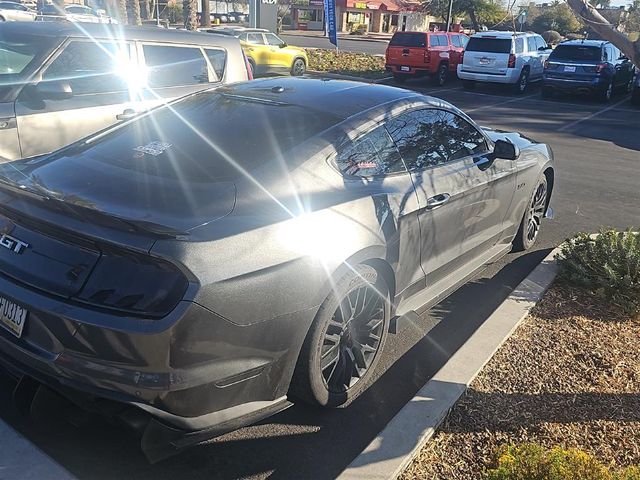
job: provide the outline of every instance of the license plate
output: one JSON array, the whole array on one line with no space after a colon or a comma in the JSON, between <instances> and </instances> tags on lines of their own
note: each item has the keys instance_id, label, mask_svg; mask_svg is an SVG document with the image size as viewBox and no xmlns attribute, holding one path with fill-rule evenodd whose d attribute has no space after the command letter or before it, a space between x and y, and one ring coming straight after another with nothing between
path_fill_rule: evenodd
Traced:
<instances>
[{"instance_id":1,"label":"license plate","mask_svg":"<svg viewBox=\"0 0 640 480\"><path fill-rule=\"evenodd\" d=\"M479 60L479 64L482 65L489 65L491 62L492 61L488 58L482 58Z\"/></svg>"},{"instance_id":2,"label":"license plate","mask_svg":"<svg viewBox=\"0 0 640 480\"><path fill-rule=\"evenodd\" d=\"M0 296L0 323L12 333L19 338L22 334L24 326L26 322L28 311L5 298Z\"/></svg>"},{"instance_id":3,"label":"license plate","mask_svg":"<svg viewBox=\"0 0 640 480\"><path fill-rule=\"evenodd\" d=\"M565 66L564 68L564 72L574 72L576 71L576 67L574 66Z\"/></svg>"},{"instance_id":4,"label":"license plate","mask_svg":"<svg viewBox=\"0 0 640 480\"><path fill-rule=\"evenodd\" d=\"M402 66L401 65L400 70L406 72L410 71L410 67L406 66Z\"/></svg>"}]
</instances>

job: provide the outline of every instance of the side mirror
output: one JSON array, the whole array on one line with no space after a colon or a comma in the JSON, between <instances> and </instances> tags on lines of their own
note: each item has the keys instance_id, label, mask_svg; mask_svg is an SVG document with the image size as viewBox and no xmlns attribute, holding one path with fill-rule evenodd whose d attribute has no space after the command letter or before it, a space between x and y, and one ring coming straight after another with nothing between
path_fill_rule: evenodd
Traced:
<instances>
[{"instance_id":1,"label":"side mirror","mask_svg":"<svg viewBox=\"0 0 640 480\"><path fill-rule=\"evenodd\" d=\"M71 98L73 95L72 89L69 83L65 81L49 81L40 83L36 87L36 91L41 99L56 100L63 100Z\"/></svg>"},{"instance_id":2,"label":"side mirror","mask_svg":"<svg viewBox=\"0 0 640 480\"><path fill-rule=\"evenodd\" d=\"M626 56L627 55L621 54L619 58L619 60L621 60L626 61L630 59Z\"/></svg>"},{"instance_id":3,"label":"side mirror","mask_svg":"<svg viewBox=\"0 0 640 480\"><path fill-rule=\"evenodd\" d=\"M501 140L500 139L495 141L492 157L496 159L516 160L520 155L520 151L518 147L509 141Z\"/></svg>"},{"instance_id":4,"label":"side mirror","mask_svg":"<svg viewBox=\"0 0 640 480\"><path fill-rule=\"evenodd\" d=\"M281 42L283 43L279 44L279 48L284 48L288 46L286 42Z\"/></svg>"}]
</instances>

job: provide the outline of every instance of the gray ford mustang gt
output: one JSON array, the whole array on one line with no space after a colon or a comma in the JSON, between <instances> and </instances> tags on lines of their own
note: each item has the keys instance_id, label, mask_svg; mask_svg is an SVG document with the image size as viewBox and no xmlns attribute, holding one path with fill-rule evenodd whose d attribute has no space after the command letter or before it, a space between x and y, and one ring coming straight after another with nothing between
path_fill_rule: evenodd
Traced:
<instances>
[{"instance_id":1,"label":"gray ford mustang gt","mask_svg":"<svg viewBox=\"0 0 640 480\"><path fill-rule=\"evenodd\" d=\"M16 378L15 400L25 409L43 395L61 396L84 408L118 417L141 430L143 451L154 461L193 443L252 423L299 401L327 407L340 406L362 393L391 331L402 335L401 319L446 297L489 263L516 249L533 246L548 208L554 183L554 161L550 147L517 134L481 128L462 112L446 102L403 89L335 80L279 78L231 85L193 95L45 156L0 165L0 286L0 364Z\"/></svg>"}]
</instances>

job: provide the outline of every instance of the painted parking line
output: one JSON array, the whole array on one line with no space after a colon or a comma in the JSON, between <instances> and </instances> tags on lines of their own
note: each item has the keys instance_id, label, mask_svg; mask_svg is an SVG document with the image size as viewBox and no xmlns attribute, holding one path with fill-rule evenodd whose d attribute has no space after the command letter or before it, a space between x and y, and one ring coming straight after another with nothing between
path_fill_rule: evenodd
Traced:
<instances>
[{"instance_id":1,"label":"painted parking line","mask_svg":"<svg viewBox=\"0 0 640 480\"><path fill-rule=\"evenodd\" d=\"M482 105L482 106L470 109L465 109L465 113L469 113L485 109L504 105L512 103L520 102L537 95L538 94L531 94L531 95L516 97L502 102L498 102L493 104Z\"/></svg>"},{"instance_id":2,"label":"painted parking line","mask_svg":"<svg viewBox=\"0 0 640 480\"><path fill-rule=\"evenodd\" d=\"M66 480L75 480L73 476L34 445L1 420L0 421L0 464L0 480L41 480L45 479Z\"/></svg>"},{"instance_id":3,"label":"painted parking line","mask_svg":"<svg viewBox=\"0 0 640 480\"><path fill-rule=\"evenodd\" d=\"M583 122L591 119L601 114L614 109L618 106L627 101L626 97L625 99L619 101L611 105L583 118L581 118L562 127L557 131L565 131Z\"/></svg>"}]
</instances>

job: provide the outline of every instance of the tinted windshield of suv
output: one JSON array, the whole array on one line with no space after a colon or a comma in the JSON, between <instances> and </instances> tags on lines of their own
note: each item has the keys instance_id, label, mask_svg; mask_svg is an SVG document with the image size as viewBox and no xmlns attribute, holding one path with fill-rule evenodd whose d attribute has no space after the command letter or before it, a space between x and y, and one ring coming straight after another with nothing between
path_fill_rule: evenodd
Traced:
<instances>
[{"instance_id":1,"label":"tinted windshield of suv","mask_svg":"<svg viewBox=\"0 0 640 480\"><path fill-rule=\"evenodd\" d=\"M558 45L550 55L550 59L561 60L573 60L597 62L601 60L601 51L600 47L592 46L570 45Z\"/></svg>"},{"instance_id":2,"label":"tinted windshield of suv","mask_svg":"<svg viewBox=\"0 0 640 480\"><path fill-rule=\"evenodd\" d=\"M469 41L465 50L467 51L495 53L511 53L511 39L501 39L481 37L472 37Z\"/></svg>"},{"instance_id":3,"label":"tinted windshield of suv","mask_svg":"<svg viewBox=\"0 0 640 480\"><path fill-rule=\"evenodd\" d=\"M426 46L425 42L425 38L426 38L424 33L417 33L399 32L394 34L389 44L390 46L413 47L417 48Z\"/></svg>"}]
</instances>

